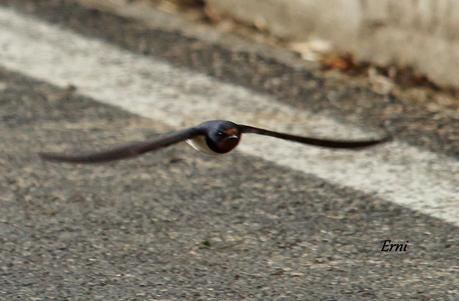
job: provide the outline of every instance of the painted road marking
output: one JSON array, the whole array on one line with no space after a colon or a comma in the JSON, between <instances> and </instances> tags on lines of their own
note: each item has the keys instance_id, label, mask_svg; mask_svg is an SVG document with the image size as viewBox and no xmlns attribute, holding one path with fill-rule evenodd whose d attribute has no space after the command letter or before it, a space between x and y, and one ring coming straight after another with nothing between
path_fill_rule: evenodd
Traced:
<instances>
[{"instance_id":1,"label":"painted road marking","mask_svg":"<svg viewBox=\"0 0 459 301\"><path fill-rule=\"evenodd\" d=\"M218 81L202 74L177 68L161 61L131 53L104 42L88 38L33 18L21 15L9 9L0 9L0 64L8 68L62 87L72 84L78 87L80 93L107 104L115 105L133 113L163 122L174 128L192 125L206 120L219 118L300 133L319 134L331 137L364 137L369 134L357 128L343 125L329 118L292 108L277 101L269 96L253 92L247 89ZM384 199L459 225L459 163L455 160L396 141L386 145L358 152L326 150L264 137L245 135L239 151L309 174L313 174L332 183L353 188L363 192L375 194Z\"/></svg>"}]
</instances>

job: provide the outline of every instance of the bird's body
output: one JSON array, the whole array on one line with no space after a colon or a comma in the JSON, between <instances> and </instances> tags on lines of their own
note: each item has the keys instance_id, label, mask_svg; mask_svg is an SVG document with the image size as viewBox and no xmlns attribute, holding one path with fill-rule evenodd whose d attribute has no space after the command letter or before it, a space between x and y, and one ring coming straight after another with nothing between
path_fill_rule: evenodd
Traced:
<instances>
[{"instance_id":1,"label":"bird's body","mask_svg":"<svg viewBox=\"0 0 459 301\"><path fill-rule=\"evenodd\" d=\"M220 120L212 120L200 124L194 127L163 135L157 138L141 142L129 144L99 152L79 155L69 155L50 153L41 153L40 155L44 160L74 163L99 163L135 157L147 152L157 150L179 142L185 141L197 150L209 154L216 155L228 153L236 147L240 141L243 133L249 133L269 136L304 144L328 148L349 149L357 149L378 144L390 140L389 136L381 139L369 140L348 141L342 140L332 140L292 135L234 123L230 121Z\"/></svg>"}]
</instances>

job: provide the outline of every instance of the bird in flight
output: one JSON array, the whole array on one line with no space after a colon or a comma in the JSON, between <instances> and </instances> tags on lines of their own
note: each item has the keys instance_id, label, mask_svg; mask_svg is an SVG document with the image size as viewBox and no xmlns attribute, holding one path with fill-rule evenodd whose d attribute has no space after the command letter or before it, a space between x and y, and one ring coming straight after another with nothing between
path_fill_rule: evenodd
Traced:
<instances>
[{"instance_id":1,"label":"bird in flight","mask_svg":"<svg viewBox=\"0 0 459 301\"><path fill-rule=\"evenodd\" d=\"M154 151L184 141L188 143L194 148L207 154L211 154L215 155L228 153L236 147L240 141L242 134L256 134L274 137L303 144L327 148L342 149L358 149L367 147L382 143L390 140L389 136L380 139L368 140L357 140L353 141L345 140L332 140L307 137L278 132L246 125L237 124L230 121L220 120L214 120L205 122L193 127L162 135L156 138L140 142L127 144L103 151L83 154L70 155L55 153L40 153L41 158L50 161L90 164L93 163L100 163L130 158L138 156L150 151Z\"/></svg>"}]
</instances>

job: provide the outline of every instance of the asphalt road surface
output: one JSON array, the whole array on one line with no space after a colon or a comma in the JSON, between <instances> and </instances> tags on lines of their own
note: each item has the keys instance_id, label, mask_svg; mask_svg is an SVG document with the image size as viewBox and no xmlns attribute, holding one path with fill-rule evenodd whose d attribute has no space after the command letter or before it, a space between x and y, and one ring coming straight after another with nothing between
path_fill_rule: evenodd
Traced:
<instances>
[{"instance_id":1,"label":"asphalt road surface","mask_svg":"<svg viewBox=\"0 0 459 301\"><path fill-rule=\"evenodd\" d=\"M0 300L393 300L459 300L459 110L439 104L434 113L422 103L411 103L393 96L381 96L368 89L325 77L318 70L293 67L257 52L237 50L159 27L154 28L104 12L86 8L69 1L4 1L0 5L0 205ZM209 157L181 144L132 160L94 166L55 164L41 161L36 154L39 150L85 151L137 140L218 117L295 133L340 138L374 138L380 136L382 123L396 136L394 142L357 152L324 150L262 137L244 136L238 151L219 157ZM406 251L382 252L383 240L406 244Z\"/></svg>"}]
</instances>

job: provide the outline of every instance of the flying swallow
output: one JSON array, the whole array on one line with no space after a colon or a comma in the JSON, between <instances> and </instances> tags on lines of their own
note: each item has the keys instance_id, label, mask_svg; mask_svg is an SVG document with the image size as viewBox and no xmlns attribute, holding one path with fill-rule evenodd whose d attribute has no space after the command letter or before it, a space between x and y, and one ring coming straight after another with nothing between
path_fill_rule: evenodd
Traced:
<instances>
[{"instance_id":1,"label":"flying swallow","mask_svg":"<svg viewBox=\"0 0 459 301\"><path fill-rule=\"evenodd\" d=\"M306 137L273 131L250 126L237 124L229 121L221 120L213 120L202 123L197 126L162 135L157 138L152 139L141 142L127 144L103 151L84 154L70 155L54 153L40 153L39 155L44 159L50 161L56 161L74 163L99 163L130 158L138 156L148 152L157 150L180 142L185 141L197 150L209 154L215 155L228 153L236 147L240 141L242 134L248 133L269 136L304 144L327 148L342 149L359 149L391 140L389 136L380 139L347 141L345 140L332 140L317 138Z\"/></svg>"}]
</instances>

